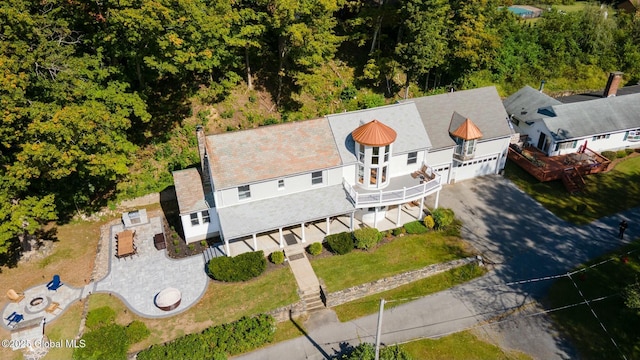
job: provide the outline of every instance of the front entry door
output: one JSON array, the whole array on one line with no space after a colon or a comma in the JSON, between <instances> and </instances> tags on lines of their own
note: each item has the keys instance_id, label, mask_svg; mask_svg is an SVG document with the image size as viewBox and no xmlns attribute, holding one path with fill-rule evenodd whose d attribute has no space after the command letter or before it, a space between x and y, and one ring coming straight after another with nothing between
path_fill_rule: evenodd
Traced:
<instances>
[{"instance_id":1,"label":"front entry door","mask_svg":"<svg viewBox=\"0 0 640 360\"><path fill-rule=\"evenodd\" d=\"M538 149L543 150L545 145L546 136L545 134L541 132L539 138L537 146Z\"/></svg>"}]
</instances>

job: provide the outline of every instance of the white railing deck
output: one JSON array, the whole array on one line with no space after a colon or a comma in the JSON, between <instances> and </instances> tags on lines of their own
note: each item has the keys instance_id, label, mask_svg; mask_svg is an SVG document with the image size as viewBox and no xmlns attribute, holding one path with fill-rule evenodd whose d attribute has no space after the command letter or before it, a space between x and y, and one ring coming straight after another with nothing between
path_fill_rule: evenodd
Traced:
<instances>
[{"instance_id":1,"label":"white railing deck","mask_svg":"<svg viewBox=\"0 0 640 360\"><path fill-rule=\"evenodd\" d=\"M428 195L440 189L441 189L441 176L434 172L435 176L433 179L420 183L420 179L412 179L417 185L389 190L372 190L358 189L353 186L343 179L343 185L350 197L356 208L361 207L391 205L403 203L415 200ZM388 187L392 187L394 180L398 181L401 178L412 177L409 175L405 175L396 178L392 178Z\"/></svg>"}]
</instances>

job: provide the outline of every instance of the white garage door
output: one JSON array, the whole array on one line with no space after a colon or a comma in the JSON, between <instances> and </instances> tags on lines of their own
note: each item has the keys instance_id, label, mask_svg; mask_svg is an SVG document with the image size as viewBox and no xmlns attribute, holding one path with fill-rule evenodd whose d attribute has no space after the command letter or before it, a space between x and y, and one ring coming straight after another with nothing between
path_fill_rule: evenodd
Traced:
<instances>
[{"instance_id":1,"label":"white garage door","mask_svg":"<svg viewBox=\"0 0 640 360\"><path fill-rule=\"evenodd\" d=\"M452 182L456 182L476 177L490 174L494 174L496 170L498 155L479 159L470 160L463 163L455 163L456 167L453 169L454 173L452 176Z\"/></svg>"}]
</instances>

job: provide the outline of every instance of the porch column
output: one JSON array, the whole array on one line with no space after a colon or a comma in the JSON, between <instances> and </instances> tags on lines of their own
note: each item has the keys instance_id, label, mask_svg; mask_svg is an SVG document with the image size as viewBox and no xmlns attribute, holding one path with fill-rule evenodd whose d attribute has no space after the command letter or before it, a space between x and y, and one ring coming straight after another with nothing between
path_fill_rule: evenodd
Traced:
<instances>
[{"instance_id":1,"label":"porch column","mask_svg":"<svg viewBox=\"0 0 640 360\"><path fill-rule=\"evenodd\" d=\"M301 223L301 242L304 243L306 242L305 235L305 230L304 223Z\"/></svg>"},{"instance_id":2,"label":"porch column","mask_svg":"<svg viewBox=\"0 0 640 360\"><path fill-rule=\"evenodd\" d=\"M330 235L330 219L328 216L326 219L326 235Z\"/></svg>"},{"instance_id":3,"label":"porch column","mask_svg":"<svg viewBox=\"0 0 640 360\"><path fill-rule=\"evenodd\" d=\"M398 211L396 224L399 228L400 225L402 209L402 204L399 204L398 207Z\"/></svg>"},{"instance_id":4,"label":"porch column","mask_svg":"<svg viewBox=\"0 0 640 360\"><path fill-rule=\"evenodd\" d=\"M253 245L254 251L257 251L258 250L257 241L257 237L256 233L253 233L252 235L253 241Z\"/></svg>"},{"instance_id":5,"label":"porch column","mask_svg":"<svg viewBox=\"0 0 640 360\"><path fill-rule=\"evenodd\" d=\"M231 256L229 242L227 238L224 238L225 244L226 255L230 257Z\"/></svg>"},{"instance_id":6,"label":"porch column","mask_svg":"<svg viewBox=\"0 0 640 360\"><path fill-rule=\"evenodd\" d=\"M420 199L420 205L419 209L418 220L421 220L423 215L424 203L424 197Z\"/></svg>"},{"instance_id":7,"label":"porch column","mask_svg":"<svg viewBox=\"0 0 640 360\"><path fill-rule=\"evenodd\" d=\"M354 216L355 212L351 212L350 217L350 225L349 230L352 231L353 231L354 227Z\"/></svg>"},{"instance_id":8,"label":"porch column","mask_svg":"<svg viewBox=\"0 0 640 360\"><path fill-rule=\"evenodd\" d=\"M374 222L373 227L376 228L377 228L378 214L378 207L375 207L374 210Z\"/></svg>"},{"instance_id":9,"label":"porch column","mask_svg":"<svg viewBox=\"0 0 640 360\"><path fill-rule=\"evenodd\" d=\"M436 198L435 202L434 209L438 208L439 196L440 191L439 189L436 193Z\"/></svg>"},{"instance_id":10,"label":"porch column","mask_svg":"<svg viewBox=\"0 0 640 360\"><path fill-rule=\"evenodd\" d=\"M280 248L284 248L284 242L283 233L283 229L281 226L279 229L279 246Z\"/></svg>"}]
</instances>

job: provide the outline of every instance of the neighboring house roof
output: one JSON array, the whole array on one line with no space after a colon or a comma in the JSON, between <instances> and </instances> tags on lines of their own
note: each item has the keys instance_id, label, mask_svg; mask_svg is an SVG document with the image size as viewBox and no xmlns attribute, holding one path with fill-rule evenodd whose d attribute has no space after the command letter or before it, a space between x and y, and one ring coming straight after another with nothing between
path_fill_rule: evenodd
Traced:
<instances>
[{"instance_id":1,"label":"neighboring house roof","mask_svg":"<svg viewBox=\"0 0 640 360\"><path fill-rule=\"evenodd\" d=\"M454 92L412 99L403 101L403 103L414 103L420 115L427 132L432 135L431 140L434 149L452 147L456 145L455 141L449 135L449 127L454 112L458 112L473 120L474 124L482 131L483 140L487 140L511 136L511 130L507 122L507 116L501 100L494 86Z\"/></svg>"},{"instance_id":2,"label":"neighboring house roof","mask_svg":"<svg viewBox=\"0 0 640 360\"><path fill-rule=\"evenodd\" d=\"M176 195L178 203L179 209L181 215L209 209L209 205L206 201L200 172L195 168L191 168L183 170L175 171L174 170L173 175Z\"/></svg>"},{"instance_id":3,"label":"neighboring house roof","mask_svg":"<svg viewBox=\"0 0 640 360\"><path fill-rule=\"evenodd\" d=\"M244 184L335 167L341 165L341 160L327 118L273 125L247 130L207 136L207 153L211 169L213 184L217 190L238 186Z\"/></svg>"},{"instance_id":4,"label":"neighboring house roof","mask_svg":"<svg viewBox=\"0 0 640 360\"><path fill-rule=\"evenodd\" d=\"M396 131L375 119L355 129L351 134L354 141L364 145L373 146L384 146L393 143L397 137Z\"/></svg>"},{"instance_id":5,"label":"neighboring house roof","mask_svg":"<svg viewBox=\"0 0 640 360\"><path fill-rule=\"evenodd\" d=\"M393 145L393 154L400 154L430 148L432 143L423 125L418 111L413 103L406 103L402 104L396 104L375 108L337 114L327 115L331 128L333 132L338 150L344 164L354 163L358 160L355 154L354 141L351 135L356 128L375 119L396 131L397 137Z\"/></svg>"},{"instance_id":6,"label":"neighboring house roof","mask_svg":"<svg viewBox=\"0 0 640 360\"><path fill-rule=\"evenodd\" d=\"M604 98L589 101L553 106L556 116L543 119L546 126L553 133L556 140L564 140L631 129L640 128L640 93L631 95Z\"/></svg>"},{"instance_id":7,"label":"neighboring house roof","mask_svg":"<svg viewBox=\"0 0 640 360\"><path fill-rule=\"evenodd\" d=\"M594 100L598 99L603 98L603 90L599 91L581 94L572 95L568 96L558 97L558 100L563 103L570 103L586 101ZM622 87L617 89L616 96L622 96L640 93L640 85L633 85Z\"/></svg>"},{"instance_id":8,"label":"neighboring house roof","mask_svg":"<svg viewBox=\"0 0 640 360\"><path fill-rule=\"evenodd\" d=\"M534 121L539 120L545 117L553 115L552 106L562 104L561 102L527 85L515 93L504 100L503 105L509 115L512 116L521 121Z\"/></svg>"},{"instance_id":9,"label":"neighboring house roof","mask_svg":"<svg viewBox=\"0 0 640 360\"><path fill-rule=\"evenodd\" d=\"M275 228L299 225L304 222L340 215L353 211L354 207L341 184L332 186L320 187L311 190L277 197L218 209L218 213L222 230L225 237L231 239L271 230Z\"/></svg>"},{"instance_id":10,"label":"neighboring house roof","mask_svg":"<svg viewBox=\"0 0 640 360\"><path fill-rule=\"evenodd\" d=\"M482 138L483 135L479 128L468 118L466 118L455 111L452 117L449 131L452 136L460 138L465 140L469 140Z\"/></svg>"}]
</instances>

